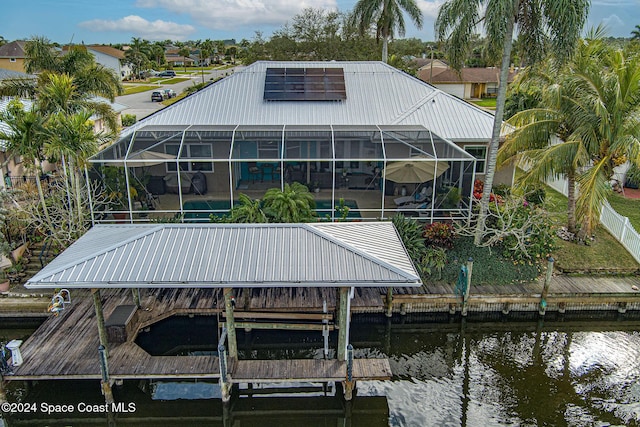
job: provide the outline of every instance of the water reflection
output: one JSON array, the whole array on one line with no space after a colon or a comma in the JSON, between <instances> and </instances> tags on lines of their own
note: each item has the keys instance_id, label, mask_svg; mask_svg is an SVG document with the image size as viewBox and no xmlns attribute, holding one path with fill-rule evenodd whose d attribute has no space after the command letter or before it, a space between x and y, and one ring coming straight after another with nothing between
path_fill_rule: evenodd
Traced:
<instances>
[{"instance_id":1,"label":"water reflection","mask_svg":"<svg viewBox=\"0 0 640 427\"><path fill-rule=\"evenodd\" d=\"M393 381L358 383L358 395L350 408L340 399L339 389L332 396L298 397L284 393L277 396L246 395L234 399L230 412L224 414L218 400L154 401L133 382L116 391L116 400L131 399L140 405L134 417L117 416L117 425L126 425L147 420L154 425L193 424L247 426L323 426L327 425L406 426L451 426L558 425L584 426L601 425L640 425L640 321L609 318L585 321L550 317L544 322L534 320L485 322L480 319L464 321L428 316L407 317L390 320L375 316L355 316L350 337L359 357L388 356L395 376ZM99 387L94 382L42 383L30 390L26 400L57 399L62 402L77 402L92 396L100 403ZM266 343L278 337L261 335L259 330L239 342L246 343L248 354L272 354ZM294 345L296 355L305 354L320 358L322 339L309 339L307 348L299 342L283 339ZM9 425L41 425L27 418L9 420ZM67 417L64 425L86 425L85 420L71 420ZM13 398L23 398L24 389L14 387ZM105 425L105 418L97 424Z\"/></svg>"}]
</instances>

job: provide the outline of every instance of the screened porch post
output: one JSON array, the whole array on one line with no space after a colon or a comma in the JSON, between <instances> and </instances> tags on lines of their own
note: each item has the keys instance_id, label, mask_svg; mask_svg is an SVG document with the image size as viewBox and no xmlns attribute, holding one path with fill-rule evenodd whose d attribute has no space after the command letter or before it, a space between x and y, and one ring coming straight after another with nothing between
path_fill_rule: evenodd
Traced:
<instances>
[{"instance_id":1,"label":"screened porch post","mask_svg":"<svg viewBox=\"0 0 640 427\"><path fill-rule=\"evenodd\" d=\"M89 207L91 219L91 222L92 226L95 225L95 217L93 204L93 200L91 192L91 183L89 177L88 170L86 164L85 164L84 168L87 191L89 203Z\"/></svg>"},{"instance_id":2,"label":"screened porch post","mask_svg":"<svg viewBox=\"0 0 640 427\"><path fill-rule=\"evenodd\" d=\"M183 199L181 179L181 173L180 160L182 156L182 151L183 149L186 132L191 126L190 126L185 129L182 132L181 140L176 159L176 164L177 182L180 208L181 222L184 222L184 214Z\"/></svg>"},{"instance_id":3,"label":"screened porch post","mask_svg":"<svg viewBox=\"0 0 640 427\"><path fill-rule=\"evenodd\" d=\"M284 191L284 183L285 183L284 179L285 167L284 163L285 151L285 143L286 125L283 125L282 132L281 143L279 156L280 162L279 160L280 166L280 187L281 191Z\"/></svg>"},{"instance_id":4,"label":"screened porch post","mask_svg":"<svg viewBox=\"0 0 640 427\"><path fill-rule=\"evenodd\" d=\"M381 146L382 152L383 167L382 174L381 197L381 218L385 218L385 203L386 187L386 183L384 178L385 174L387 156L386 155L386 150L383 131L377 126L380 133ZM376 179L376 175L374 171L374 179ZM374 170L375 172L375 167Z\"/></svg>"},{"instance_id":5,"label":"screened porch post","mask_svg":"<svg viewBox=\"0 0 640 427\"><path fill-rule=\"evenodd\" d=\"M335 221L335 216L336 210L335 203L336 181L336 172L337 174L336 166L335 145L334 132L333 125L330 125L331 139L332 164L332 182L331 205L332 209L331 214L331 221Z\"/></svg>"},{"instance_id":6,"label":"screened porch post","mask_svg":"<svg viewBox=\"0 0 640 427\"><path fill-rule=\"evenodd\" d=\"M233 174L234 173L233 168L235 163L233 161L233 154L235 143L235 139L236 131L240 125L236 125L232 132L232 137L230 143L230 147L228 160L229 170L229 181L230 203L230 207L233 208L234 193L234 189Z\"/></svg>"}]
</instances>

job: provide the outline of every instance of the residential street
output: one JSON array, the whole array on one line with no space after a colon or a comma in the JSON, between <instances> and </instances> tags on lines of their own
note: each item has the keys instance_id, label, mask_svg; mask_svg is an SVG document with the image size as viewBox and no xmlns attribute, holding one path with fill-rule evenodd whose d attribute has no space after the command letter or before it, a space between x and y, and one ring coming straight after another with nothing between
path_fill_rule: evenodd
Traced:
<instances>
[{"instance_id":1,"label":"residential street","mask_svg":"<svg viewBox=\"0 0 640 427\"><path fill-rule=\"evenodd\" d=\"M130 107L122 113L124 114L133 114L139 120L165 107L161 102L151 102L151 90L143 92L129 95L120 96L116 98L116 102ZM205 70L202 75L197 69L190 76L189 80L175 84L163 85L157 90L164 89L173 89L178 95L182 93L185 88L211 79L215 79L226 74L230 74L245 67L243 65L224 70ZM178 77L187 77L182 75L178 75ZM139 83L143 85L146 83Z\"/></svg>"}]
</instances>

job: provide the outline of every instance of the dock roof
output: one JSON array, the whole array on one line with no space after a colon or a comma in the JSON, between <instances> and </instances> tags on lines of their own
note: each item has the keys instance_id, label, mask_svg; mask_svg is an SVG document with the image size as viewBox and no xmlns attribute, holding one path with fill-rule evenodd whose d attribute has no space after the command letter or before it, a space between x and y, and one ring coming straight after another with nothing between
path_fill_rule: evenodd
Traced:
<instances>
[{"instance_id":1,"label":"dock roof","mask_svg":"<svg viewBox=\"0 0 640 427\"><path fill-rule=\"evenodd\" d=\"M393 225L389 222L369 223L259 224L133 224L98 225L94 227L27 282L26 288L206 288L239 287L359 287L420 286L422 282Z\"/></svg>"}]
</instances>

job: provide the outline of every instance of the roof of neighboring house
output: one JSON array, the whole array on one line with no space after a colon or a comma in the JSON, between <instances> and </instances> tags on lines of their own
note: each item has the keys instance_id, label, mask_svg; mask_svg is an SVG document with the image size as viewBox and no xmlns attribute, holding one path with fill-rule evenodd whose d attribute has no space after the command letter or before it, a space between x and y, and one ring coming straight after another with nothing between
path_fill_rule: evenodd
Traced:
<instances>
[{"instance_id":1,"label":"roof of neighboring house","mask_svg":"<svg viewBox=\"0 0 640 427\"><path fill-rule=\"evenodd\" d=\"M26 57L24 48L26 43L27 42L22 40L18 40L6 44L0 47L0 58L24 58Z\"/></svg>"},{"instance_id":2,"label":"roof of neighboring house","mask_svg":"<svg viewBox=\"0 0 640 427\"><path fill-rule=\"evenodd\" d=\"M151 115L125 130L122 137L146 126L234 125L326 125L342 125L355 126L362 125L385 126L420 125L442 137L455 141L488 141L492 135L493 115L452 95L448 94L382 62L281 62L259 61ZM286 68L343 68L346 91L346 99L342 101L264 101L265 76L267 68Z\"/></svg>"},{"instance_id":3,"label":"roof of neighboring house","mask_svg":"<svg viewBox=\"0 0 640 427\"><path fill-rule=\"evenodd\" d=\"M125 59L125 54L123 51L110 46L102 45L88 45L87 48L89 50L93 50L109 56L111 56L120 59Z\"/></svg>"},{"instance_id":4,"label":"roof of neighboring house","mask_svg":"<svg viewBox=\"0 0 640 427\"><path fill-rule=\"evenodd\" d=\"M25 79L33 79L37 77L35 75L12 70L2 69L0 67L0 81L5 80L11 80L18 79L16 80Z\"/></svg>"},{"instance_id":5,"label":"roof of neighboring house","mask_svg":"<svg viewBox=\"0 0 640 427\"><path fill-rule=\"evenodd\" d=\"M450 68L440 72L434 73L430 81L435 84L446 83L497 83L499 80L500 69L495 67L480 67L476 68L462 68L459 75L457 71ZM418 74L419 78L425 81L429 81L429 67L424 67ZM517 72L513 71L509 72L508 82L512 82Z\"/></svg>"},{"instance_id":6,"label":"roof of neighboring house","mask_svg":"<svg viewBox=\"0 0 640 427\"><path fill-rule=\"evenodd\" d=\"M363 287L420 286L422 282L391 221L371 223L256 224L156 224L96 225L26 283L27 288L154 288L285 287Z\"/></svg>"}]
</instances>

